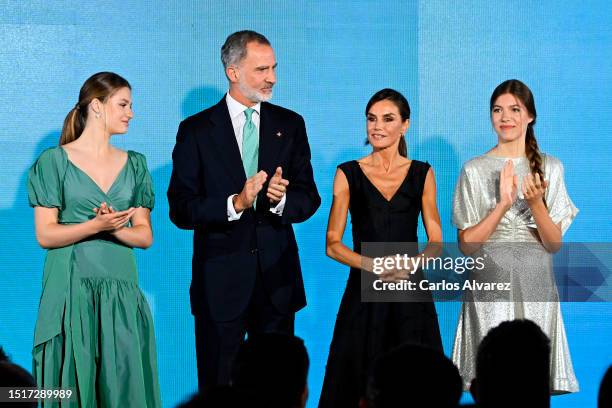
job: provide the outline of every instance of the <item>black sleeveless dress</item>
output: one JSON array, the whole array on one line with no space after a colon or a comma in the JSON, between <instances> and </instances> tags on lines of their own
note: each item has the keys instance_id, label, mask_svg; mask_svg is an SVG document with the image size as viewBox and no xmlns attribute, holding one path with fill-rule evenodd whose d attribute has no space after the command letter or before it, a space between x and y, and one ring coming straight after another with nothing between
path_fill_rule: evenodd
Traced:
<instances>
[{"instance_id":1,"label":"black sleeveless dress","mask_svg":"<svg viewBox=\"0 0 612 408\"><path fill-rule=\"evenodd\" d=\"M319 407L357 407L359 399L364 396L368 372L375 359L381 354L405 343L421 344L443 351L437 317L433 302L361 302L361 270L352 267L337 318L329 354ZM361 242L418 242L417 231L425 179L430 165L413 159L407 174L391 201L386 199L365 175L357 161L346 162L338 166L348 179L350 195L349 211L351 215L354 252L361 253ZM408 381L410 367L406 367Z\"/></svg>"}]
</instances>

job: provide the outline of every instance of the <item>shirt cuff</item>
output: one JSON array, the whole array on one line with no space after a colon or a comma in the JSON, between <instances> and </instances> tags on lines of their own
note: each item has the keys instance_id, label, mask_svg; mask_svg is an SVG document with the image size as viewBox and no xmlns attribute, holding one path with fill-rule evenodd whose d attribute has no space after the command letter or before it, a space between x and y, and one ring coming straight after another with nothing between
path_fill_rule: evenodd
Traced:
<instances>
[{"instance_id":1,"label":"shirt cuff","mask_svg":"<svg viewBox=\"0 0 612 408\"><path fill-rule=\"evenodd\" d=\"M271 208L270 207L270 212L271 212L276 215L281 216L282 216L286 201L286 194L284 194L280 201L275 207Z\"/></svg>"},{"instance_id":2,"label":"shirt cuff","mask_svg":"<svg viewBox=\"0 0 612 408\"><path fill-rule=\"evenodd\" d=\"M237 194L233 194L228 197L227 202L227 213L228 221L234 221L239 220L243 212L242 210L240 213L236 213L233 203L233 197L238 195Z\"/></svg>"}]
</instances>

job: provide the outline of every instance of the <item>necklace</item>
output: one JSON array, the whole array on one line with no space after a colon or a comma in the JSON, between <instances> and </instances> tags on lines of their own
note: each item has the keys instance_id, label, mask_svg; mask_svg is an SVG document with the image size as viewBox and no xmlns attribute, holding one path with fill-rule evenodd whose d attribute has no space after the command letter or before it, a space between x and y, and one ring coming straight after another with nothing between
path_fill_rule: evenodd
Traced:
<instances>
[{"instance_id":1,"label":"necklace","mask_svg":"<svg viewBox=\"0 0 612 408\"><path fill-rule=\"evenodd\" d=\"M392 160L391 159L386 167L385 165L385 161L381 158L379 158L380 162L385 174L388 174L391 168L392 162ZM370 156L370 166L371 166L375 168L376 166L374 156Z\"/></svg>"}]
</instances>

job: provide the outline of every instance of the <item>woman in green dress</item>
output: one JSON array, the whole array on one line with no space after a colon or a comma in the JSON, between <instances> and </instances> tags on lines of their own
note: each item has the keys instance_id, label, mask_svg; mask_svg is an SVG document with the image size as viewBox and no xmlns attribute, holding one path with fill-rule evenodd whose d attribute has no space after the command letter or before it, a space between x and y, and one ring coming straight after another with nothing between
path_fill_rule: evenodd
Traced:
<instances>
[{"instance_id":1,"label":"woman in green dress","mask_svg":"<svg viewBox=\"0 0 612 408\"><path fill-rule=\"evenodd\" d=\"M153 321L149 307L139 288L133 247L146 248L152 244L150 213L154 203L152 183L144 155L118 149L109 144L111 135L126 133L132 116L131 86L125 79L114 73L102 72L93 75L82 85L78 102L65 119L59 146L44 151L30 170L28 183L29 203L34 207L36 235L39 244L48 250L44 268L42 292L36 326L33 353L33 372L39 388L71 388L74 393L68 405L86 407L161 407L158 379Z\"/></svg>"}]
</instances>

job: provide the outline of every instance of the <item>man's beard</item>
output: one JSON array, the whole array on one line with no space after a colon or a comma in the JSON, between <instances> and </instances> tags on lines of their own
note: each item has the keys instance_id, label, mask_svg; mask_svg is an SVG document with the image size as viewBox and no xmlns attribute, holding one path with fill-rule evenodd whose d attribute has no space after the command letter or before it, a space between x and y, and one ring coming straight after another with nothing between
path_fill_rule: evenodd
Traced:
<instances>
[{"instance_id":1,"label":"man's beard","mask_svg":"<svg viewBox=\"0 0 612 408\"><path fill-rule=\"evenodd\" d=\"M269 101L272 98L273 94L271 87L271 92L268 94L261 93L245 84L240 80L238 84L241 93L249 100L254 103L265 102Z\"/></svg>"}]
</instances>

